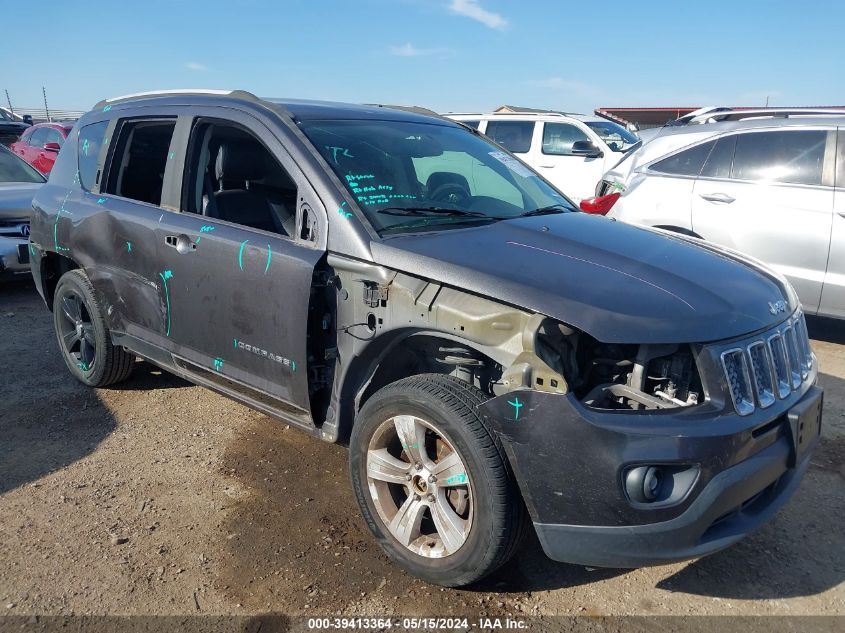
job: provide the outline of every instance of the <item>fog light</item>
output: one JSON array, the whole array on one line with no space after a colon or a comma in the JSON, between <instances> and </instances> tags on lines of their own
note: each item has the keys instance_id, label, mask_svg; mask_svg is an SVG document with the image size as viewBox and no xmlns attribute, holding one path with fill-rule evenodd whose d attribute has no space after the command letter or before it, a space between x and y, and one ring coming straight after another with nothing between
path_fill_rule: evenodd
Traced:
<instances>
[{"instance_id":1,"label":"fog light","mask_svg":"<svg viewBox=\"0 0 845 633\"><path fill-rule=\"evenodd\" d=\"M628 473L625 479L625 485L628 495L633 501L641 503L647 503L655 500L659 498L663 480L663 473L661 468L657 466L642 466L631 469Z\"/></svg>"},{"instance_id":2,"label":"fog light","mask_svg":"<svg viewBox=\"0 0 845 633\"><path fill-rule=\"evenodd\" d=\"M643 483L643 494L646 499L650 501L658 498L663 478L663 475L661 469L657 467L649 467L646 472Z\"/></svg>"},{"instance_id":3,"label":"fog light","mask_svg":"<svg viewBox=\"0 0 845 633\"><path fill-rule=\"evenodd\" d=\"M662 465L646 465L632 466L624 472L623 483L626 495L634 505L645 504L662 507L680 502L692 488L699 474L699 466L694 464L666 464Z\"/></svg>"}]
</instances>

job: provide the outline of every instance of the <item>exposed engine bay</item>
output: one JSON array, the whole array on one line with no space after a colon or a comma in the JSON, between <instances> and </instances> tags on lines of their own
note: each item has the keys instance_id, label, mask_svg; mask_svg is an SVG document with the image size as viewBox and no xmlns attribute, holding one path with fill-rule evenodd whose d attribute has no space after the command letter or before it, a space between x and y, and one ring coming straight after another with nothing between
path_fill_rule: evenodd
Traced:
<instances>
[{"instance_id":1,"label":"exposed engine bay","mask_svg":"<svg viewBox=\"0 0 845 633\"><path fill-rule=\"evenodd\" d=\"M571 392L588 407L605 410L650 410L692 406L703 400L703 389L691 348L689 344L649 345L628 345L603 343L582 332L550 319L545 319L536 329L533 341L533 349L526 349L503 374L501 385L508 390L518 386L561 393Z\"/></svg>"}]
</instances>

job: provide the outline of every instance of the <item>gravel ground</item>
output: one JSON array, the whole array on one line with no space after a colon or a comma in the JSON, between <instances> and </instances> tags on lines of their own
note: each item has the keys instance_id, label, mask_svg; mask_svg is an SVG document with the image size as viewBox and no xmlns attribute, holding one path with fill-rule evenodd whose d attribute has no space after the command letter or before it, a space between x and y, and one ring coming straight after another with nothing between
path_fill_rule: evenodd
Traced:
<instances>
[{"instance_id":1,"label":"gravel ground","mask_svg":"<svg viewBox=\"0 0 845 633\"><path fill-rule=\"evenodd\" d=\"M548 561L534 539L508 565L479 586L464 590L444 590L411 578L392 565L373 542L357 510L348 481L345 449L312 439L265 416L139 361L133 379L112 389L89 390L72 379L61 361L52 328L52 318L30 284L0 286L0 550L0 614L166 614L411 615L680 615L845 614L845 459L845 323L819 320L809 323L826 393L822 443L795 498L765 528L726 551L693 562L636 570L589 570Z\"/></svg>"}]
</instances>

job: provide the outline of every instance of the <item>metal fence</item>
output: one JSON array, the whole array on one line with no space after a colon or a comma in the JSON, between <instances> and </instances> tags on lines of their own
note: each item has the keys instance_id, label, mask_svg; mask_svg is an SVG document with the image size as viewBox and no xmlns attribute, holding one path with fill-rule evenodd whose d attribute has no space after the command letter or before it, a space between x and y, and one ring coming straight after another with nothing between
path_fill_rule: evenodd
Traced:
<instances>
[{"instance_id":1,"label":"metal fence","mask_svg":"<svg viewBox=\"0 0 845 633\"><path fill-rule=\"evenodd\" d=\"M74 121L81 117L85 111L68 110L51 108L48 110L41 108L14 107L14 113L21 116L28 115L32 116L34 123L66 121Z\"/></svg>"}]
</instances>

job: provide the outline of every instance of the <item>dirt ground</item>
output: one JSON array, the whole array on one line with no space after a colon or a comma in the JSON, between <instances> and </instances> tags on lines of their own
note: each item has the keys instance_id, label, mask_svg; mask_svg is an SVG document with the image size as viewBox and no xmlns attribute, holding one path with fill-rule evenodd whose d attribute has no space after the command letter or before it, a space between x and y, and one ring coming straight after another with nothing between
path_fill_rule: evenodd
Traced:
<instances>
[{"instance_id":1,"label":"dirt ground","mask_svg":"<svg viewBox=\"0 0 845 633\"><path fill-rule=\"evenodd\" d=\"M139 362L132 380L113 389L89 390L72 379L62 363L52 329L52 318L30 284L0 287L0 614L168 614L409 615L673 615L845 614L845 322L813 320L810 325L826 391L822 443L795 498L765 528L726 551L693 562L636 570L589 570L548 561L534 539L508 565L479 586L464 590L443 590L407 576L388 561L368 534L349 488L345 448L314 440L261 414Z\"/></svg>"}]
</instances>

